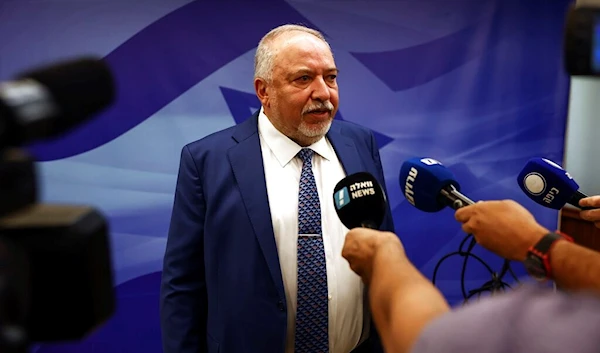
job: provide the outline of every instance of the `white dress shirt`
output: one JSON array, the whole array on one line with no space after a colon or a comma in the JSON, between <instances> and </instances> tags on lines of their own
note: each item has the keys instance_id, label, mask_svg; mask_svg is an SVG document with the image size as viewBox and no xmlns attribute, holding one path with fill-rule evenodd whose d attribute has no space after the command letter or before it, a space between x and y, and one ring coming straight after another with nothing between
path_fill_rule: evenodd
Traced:
<instances>
[{"instance_id":1,"label":"white dress shirt","mask_svg":"<svg viewBox=\"0 0 600 353\"><path fill-rule=\"evenodd\" d=\"M329 345L331 353L348 353L367 337L367 330L363 333L368 314L365 310L363 299L364 286L360 278L350 268L348 263L341 255L345 237L348 230L340 221L335 211L332 196L335 185L346 176L331 144L325 137L308 147L315 152L312 165L320 200L322 220L322 229L327 271L327 280L329 295ZM258 126L271 216L286 296L288 321L285 353L293 353L297 302L297 249L298 227L298 197L300 176L303 162L296 154L301 150L300 146L276 129L265 115L261 107L258 119Z\"/></svg>"}]
</instances>

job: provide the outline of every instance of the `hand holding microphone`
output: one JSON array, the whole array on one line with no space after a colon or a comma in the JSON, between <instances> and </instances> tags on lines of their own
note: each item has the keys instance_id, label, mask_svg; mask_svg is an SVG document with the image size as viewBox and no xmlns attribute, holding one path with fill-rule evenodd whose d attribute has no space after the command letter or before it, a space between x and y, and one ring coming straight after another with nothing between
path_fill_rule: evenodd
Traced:
<instances>
[{"instance_id":1,"label":"hand holding microphone","mask_svg":"<svg viewBox=\"0 0 600 353\"><path fill-rule=\"evenodd\" d=\"M456 211L455 216L456 220L462 223L462 229L467 233L473 234L478 244L498 255L508 260L523 261L526 257L529 247L537 243L549 231L538 223L529 211L513 200L503 200L499 201L482 201L470 206L462 208Z\"/></svg>"},{"instance_id":2,"label":"hand holding microphone","mask_svg":"<svg viewBox=\"0 0 600 353\"><path fill-rule=\"evenodd\" d=\"M404 189L407 200L417 208L426 212L436 212L448 206L456 210L455 217L462 225L462 229L468 234L472 234L476 241L485 248L509 260L524 259L527 249L548 231L537 223L531 214L516 202L510 200L498 201L488 201L475 203L470 199L459 192L460 187L452 172L438 161L430 158L414 158L407 161L402 165L400 175L400 186Z\"/></svg>"},{"instance_id":3,"label":"hand holding microphone","mask_svg":"<svg viewBox=\"0 0 600 353\"><path fill-rule=\"evenodd\" d=\"M580 213L580 217L585 220L593 222L596 227L600 229L600 195L596 195L594 196L586 197L580 200L580 205L582 206L582 210Z\"/></svg>"},{"instance_id":4,"label":"hand holding microphone","mask_svg":"<svg viewBox=\"0 0 600 353\"><path fill-rule=\"evenodd\" d=\"M489 265L478 256L471 252L477 242L498 254L503 254L495 247L502 248L503 244L501 238L488 240L496 235L489 230L496 230L495 226L499 221L506 222L507 219L493 211L489 212L481 212L480 208L488 202L475 203L469 198L460 192L460 186L451 171L434 158L411 158L402 164L400 175L400 185L407 200L418 209L427 212L437 212L448 206L456 210L455 217L464 224L462 229L468 234L460 244L458 251L452 252L442 257L435 266L432 281L435 285L436 274L440 266L447 258L457 255L464 257L461 275L461 291L466 302L472 297L486 291L494 292L503 289L508 286L502 279L505 274L511 271L508 260L506 260L499 274L494 272ZM465 283L465 275L468 258L473 258L486 267L492 276L491 280L485 283L481 287L467 291ZM471 239L466 249L462 247ZM504 235L509 234L502 230Z\"/></svg>"}]
</instances>

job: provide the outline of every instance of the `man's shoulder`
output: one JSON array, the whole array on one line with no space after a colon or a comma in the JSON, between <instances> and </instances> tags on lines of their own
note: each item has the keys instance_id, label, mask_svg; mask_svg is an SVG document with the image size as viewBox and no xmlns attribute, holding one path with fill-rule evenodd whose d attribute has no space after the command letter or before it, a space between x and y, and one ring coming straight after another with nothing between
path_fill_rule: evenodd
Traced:
<instances>
[{"instance_id":1,"label":"man's shoulder","mask_svg":"<svg viewBox=\"0 0 600 353\"><path fill-rule=\"evenodd\" d=\"M183 149L188 149L193 156L197 156L209 152L224 152L228 150L238 142L247 138L258 132L258 126L257 122L258 116L257 112L246 120L240 123L212 133L185 145Z\"/></svg>"},{"instance_id":2,"label":"man's shoulder","mask_svg":"<svg viewBox=\"0 0 600 353\"><path fill-rule=\"evenodd\" d=\"M192 155L206 151L225 149L227 149L233 145L234 141L232 136L234 132L237 125L235 125L212 133L194 141L187 143L184 147L184 149L188 149Z\"/></svg>"}]
</instances>

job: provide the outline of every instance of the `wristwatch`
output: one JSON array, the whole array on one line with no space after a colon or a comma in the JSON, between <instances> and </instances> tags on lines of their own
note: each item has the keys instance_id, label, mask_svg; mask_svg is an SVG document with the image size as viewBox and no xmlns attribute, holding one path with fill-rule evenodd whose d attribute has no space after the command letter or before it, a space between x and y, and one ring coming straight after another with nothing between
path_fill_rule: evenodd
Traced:
<instances>
[{"instance_id":1,"label":"wristwatch","mask_svg":"<svg viewBox=\"0 0 600 353\"><path fill-rule=\"evenodd\" d=\"M557 231L557 232L548 233L536 244L529 248L524 264L527 271L533 278L539 281L549 280L552 276L550 256L550 252L555 243L560 240L565 240L573 242L572 238L565 234Z\"/></svg>"}]
</instances>

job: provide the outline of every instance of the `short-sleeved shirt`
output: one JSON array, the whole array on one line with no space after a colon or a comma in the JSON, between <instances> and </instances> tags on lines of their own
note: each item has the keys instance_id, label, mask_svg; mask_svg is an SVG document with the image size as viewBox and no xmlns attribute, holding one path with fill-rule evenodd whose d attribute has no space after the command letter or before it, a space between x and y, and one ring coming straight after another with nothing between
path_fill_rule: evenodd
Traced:
<instances>
[{"instance_id":1,"label":"short-sleeved shirt","mask_svg":"<svg viewBox=\"0 0 600 353\"><path fill-rule=\"evenodd\" d=\"M529 284L513 291L482 299L478 302L456 309L435 320L426 327L413 348L412 353L456 353L460 352L495 353L537 353L570 352L577 353L600 352L600 297L590 293L573 293L555 292L551 289Z\"/></svg>"}]
</instances>

